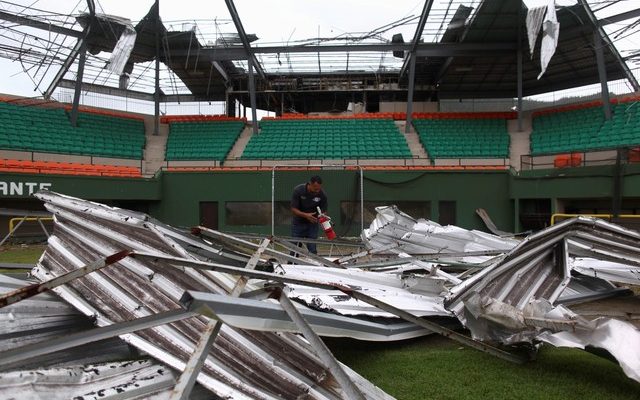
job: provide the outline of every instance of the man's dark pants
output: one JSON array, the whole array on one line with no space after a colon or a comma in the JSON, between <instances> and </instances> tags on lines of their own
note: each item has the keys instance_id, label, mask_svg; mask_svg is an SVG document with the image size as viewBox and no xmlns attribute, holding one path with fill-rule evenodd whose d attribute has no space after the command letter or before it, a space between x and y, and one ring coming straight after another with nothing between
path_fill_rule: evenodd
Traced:
<instances>
[{"instance_id":1,"label":"man's dark pants","mask_svg":"<svg viewBox=\"0 0 640 400\"><path fill-rule=\"evenodd\" d=\"M318 233L318 223L299 223L293 222L291 228L291 236L295 238L302 238L317 239ZM307 248L312 254L317 254L317 248L316 243L306 243ZM302 247L302 243L298 241L297 245ZM292 255L296 254L292 252Z\"/></svg>"}]
</instances>

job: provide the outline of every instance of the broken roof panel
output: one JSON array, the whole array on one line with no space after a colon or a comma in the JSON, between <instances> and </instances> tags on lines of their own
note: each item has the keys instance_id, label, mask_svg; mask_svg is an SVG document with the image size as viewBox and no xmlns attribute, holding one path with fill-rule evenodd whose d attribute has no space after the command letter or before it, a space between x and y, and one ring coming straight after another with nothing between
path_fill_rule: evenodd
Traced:
<instances>
[{"instance_id":1,"label":"broken roof panel","mask_svg":"<svg viewBox=\"0 0 640 400\"><path fill-rule=\"evenodd\" d=\"M321 399L336 399L345 397L330 373L306 342L297 335L265 333L235 329L223 326L198 378L198 382L220 397L269 399L307 397ZM97 325L105 326L180 308L179 300L185 290L193 290L224 294L229 292L236 279L226 274L173 266L170 262L124 258L119 262L55 289L64 299L86 315L95 316ZM123 249L131 249L166 256L174 256L192 260L197 259L176 241L161 232L172 230L144 215L52 193L41 193L37 195L55 216L55 231L46 250L34 271L34 275L43 281L89 263L97 258L106 257ZM175 369L181 370L192 352L206 325L206 319L189 315L184 320L119 336L125 341ZM390 397L350 370L350 375L368 398L381 399ZM185 235L183 242L194 241L199 239Z\"/></svg>"},{"instance_id":2,"label":"broken roof panel","mask_svg":"<svg viewBox=\"0 0 640 400\"><path fill-rule=\"evenodd\" d=\"M640 254L640 234L601 220L585 217L578 217L551 227L530 236L506 255L504 259L451 289L445 304L473 334L473 338L511 344L541 341L557 345L583 348L593 346L605 349L614 356L630 378L640 381L640 330L629 322L604 317L592 319L577 314L564 306L555 304L571 279L571 256L588 254L606 261L613 259L636 263Z\"/></svg>"},{"instance_id":3,"label":"broken roof panel","mask_svg":"<svg viewBox=\"0 0 640 400\"><path fill-rule=\"evenodd\" d=\"M423 219L415 219L399 210L396 206L376 207L377 214L369 229L363 231L362 238L368 248L377 248L396 244L396 248L390 248L390 252L405 252L409 254L427 254L440 253L440 260L461 261L471 263L481 263L489 260L494 256L455 257L447 258L441 256L450 253L459 253L488 250L509 251L519 242L515 239L505 238L475 230L468 230L455 226L442 226L436 222Z\"/></svg>"},{"instance_id":4,"label":"broken roof panel","mask_svg":"<svg viewBox=\"0 0 640 400\"><path fill-rule=\"evenodd\" d=\"M417 316L429 316L452 317L451 313L445 309L442 303L444 290L444 279L434 277L420 286L416 285L409 287L410 283L400 275L356 270L332 269L324 267L319 267L299 265L279 265L275 270L288 277L303 279L311 279L323 282L329 282L353 288ZM287 289L289 297L300 300L312 308L347 315L365 315L375 317L387 317L395 318L395 316L369 304L362 302L336 291L313 288L306 286L288 284Z\"/></svg>"},{"instance_id":5,"label":"broken roof panel","mask_svg":"<svg viewBox=\"0 0 640 400\"><path fill-rule=\"evenodd\" d=\"M132 352L130 347L119 338L110 338L60 351L54 351L16 363L7 362L6 358L0 357L0 398L41 399L45 397L50 400L77 398L89 399L108 398L115 395L128 398L166 393L173 387L176 373L157 361L140 358L140 354ZM76 333L90 331L93 327L92 321L53 294L41 293L36 297L0 308L0 351L32 345L48 346L55 338L67 338ZM28 285L32 282L7 277L0 274L0 294ZM210 398L210 392L198 385L189 399L201 399ZM55 384L55 391L50 390Z\"/></svg>"}]
</instances>

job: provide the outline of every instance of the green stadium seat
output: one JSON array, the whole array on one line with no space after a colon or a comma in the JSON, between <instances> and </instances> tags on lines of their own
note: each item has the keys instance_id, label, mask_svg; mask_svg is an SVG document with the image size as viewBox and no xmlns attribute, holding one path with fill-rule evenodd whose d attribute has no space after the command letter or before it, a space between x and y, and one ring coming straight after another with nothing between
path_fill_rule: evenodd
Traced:
<instances>
[{"instance_id":1,"label":"green stadium seat","mask_svg":"<svg viewBox=\"0 0 640 400\"><path fill-rule=\"evenodd\" d=\"M391 144L396 144L405 150L404 154L410 154L408 146L392 120L355 119L297 120L276 119L263 121L261 134L251 138L242 156L247 159L269 159L273 158L294 159L335 158L340 159L361 158L397 158L394 148ZM258 143L270 144L270 146L257 147ZM371 144L380 144L379 148L374 148Z\"/></svg>"},{"instance_id":2,"label":"green stadium seat","mask_svg":"<svg viewBox=\"0 0 640 400\"><path fill-rule=\"evenodd\" d=\"M170 122L170 131L167 143L166 160L216 160L222 162L226 157L244 127L244 121L208 121L176 122Z\"/></svg>"}]
</instances>

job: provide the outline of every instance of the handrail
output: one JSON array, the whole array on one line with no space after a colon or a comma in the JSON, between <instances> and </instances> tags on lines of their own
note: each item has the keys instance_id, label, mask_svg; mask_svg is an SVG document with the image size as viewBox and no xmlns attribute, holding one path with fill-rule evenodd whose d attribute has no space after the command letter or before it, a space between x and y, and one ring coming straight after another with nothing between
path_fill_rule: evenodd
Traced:
<instances>
[{"instance_id":1,"label":"handrail","mask_svg":"<svg viewBox=\"0 0 640 400\"><path fill-rule=\"evenodd\" d=\"M615 217L616 218L622 218L639 219L640 215L632 214L622 214L618 215L608 214L572 214L560 213L552 214L550 221L550 225L554 225L557 218L572 218L582 216L607 219L610 220Z\"/></svg>"},{"instance_id":2,"label":"handrail","mask_svg":"<svg viewBox=\"0 0 640 400\"><path fill-rule=\"evenodd\" d=\"M44 221L53 221L53 217L14 217L9 220L9 232L12 232L14 229L15 223L21 221L25 222L30 221L39 221L37 222Z\"/></svg>"}]
</instances>

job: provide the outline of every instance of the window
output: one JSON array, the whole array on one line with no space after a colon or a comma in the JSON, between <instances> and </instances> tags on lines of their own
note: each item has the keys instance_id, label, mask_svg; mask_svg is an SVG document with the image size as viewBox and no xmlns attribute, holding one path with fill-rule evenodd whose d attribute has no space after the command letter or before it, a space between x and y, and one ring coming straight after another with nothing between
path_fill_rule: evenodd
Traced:
<instances>
[{"instance_id":1,"label":"window","mask_svg":"<svg viewBox=\"0 0 640 400\"><path fill-rule=\"evenodd\" d=\"M211 229L218 229L218 202L200 202L199 221L200 225L204 226Z\"/></svg>"},{"instance_id":2,"label":"window","mask_svg":"<svg viewBox=\"0 0 640 400\"><path fill-rule=\"evenodd\" d=\"M253 226L271 226L271 202L225 202L226 225ZM290 202L286 201L275 202L275 225L290 225L291 219Z\"/></svg>"},{"instance_id":3,"label":"window","mask_svg":"<svg viewBox=\"0 0 640 400\"><path fill-rule=\"evenodd\" d=\"M442 225L456 225L456 201L439 201L439 219L438 223Z\"/></svg>"}]
</instances>

